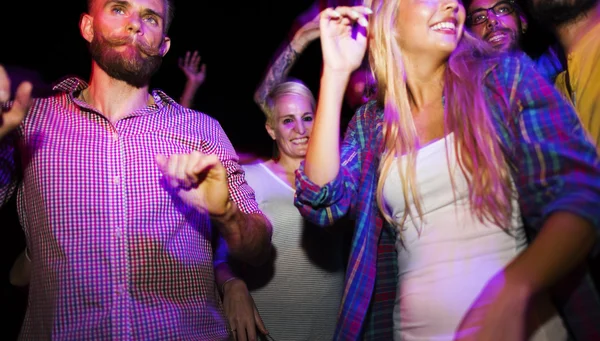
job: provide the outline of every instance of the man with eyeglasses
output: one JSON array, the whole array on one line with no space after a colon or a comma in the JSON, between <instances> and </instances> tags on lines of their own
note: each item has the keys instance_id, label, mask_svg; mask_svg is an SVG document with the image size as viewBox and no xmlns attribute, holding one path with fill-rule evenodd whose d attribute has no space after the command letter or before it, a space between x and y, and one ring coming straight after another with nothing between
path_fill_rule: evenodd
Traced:
<instances>
[{"instance_id":1,"label":"man with eyeglasses","mask_svg":"<svg viewBox=\"0 0 600 341\"><path fill-rule=\"evenodd\" d=\"M507 52L522 51L523 47L522 43L524 34L527 32L528 26L527 19L523 10L515 0L465 0L464 4L467 11L466 25L470 30L474 34L490 44L500 52ZM554 78L564 69L558 54L555 48L551 47L543 54L539 57L535 59L538 71L550 82L554 82Z\"/></svg>"}]
</instances>

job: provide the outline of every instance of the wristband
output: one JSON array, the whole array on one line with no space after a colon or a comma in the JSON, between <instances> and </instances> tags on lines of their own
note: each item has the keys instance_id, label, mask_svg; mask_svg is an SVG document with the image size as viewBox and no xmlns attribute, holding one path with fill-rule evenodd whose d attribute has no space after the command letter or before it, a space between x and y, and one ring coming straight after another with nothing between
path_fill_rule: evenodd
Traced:
<instances>
[{"instance_id":1,"label":"wristband","mask_svg":"<svg viewBox=\"0 0 600 341\"><path fill-rule=\"evenodd\" d=\"M237 277L233 276L224 281L221 285L221 293L224 293L224 289L226 284L231 281L238 279Z\"/></svg>"}]
</instances>

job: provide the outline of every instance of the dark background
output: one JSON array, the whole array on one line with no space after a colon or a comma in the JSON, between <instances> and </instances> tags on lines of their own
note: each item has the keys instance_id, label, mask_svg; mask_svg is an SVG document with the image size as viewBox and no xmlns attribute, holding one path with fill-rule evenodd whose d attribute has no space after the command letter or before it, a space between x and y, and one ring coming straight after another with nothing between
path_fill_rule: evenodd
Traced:
<instances>
[{"instance_id":1,"label":"dark background","mask_svg":"<svg viewBox=\"0 0 600 341\"><path fill-rule=\"evenodd\" d=\"M272 149L271 141L264 129L264 117L252 98L255 90L275 52L284 40L288 38L294 19L311 5L313 0L197 1L175 0L175 18L169 33L172 40L171 49L164 59L162 67L152 81L151 87L161 89L175 99L179 98L186 79L177 66L177 59L189 50L198 50L207 66L207 77L197 94L194 107L219 120L237 150L269 157ZM47 1L7 1L0 4L0 63L10 68L19 67L36 70L45 82L52 83L68 75L76 75L84 79L88 79L91 61L84 41L79 34L78 23L80 14L85 11L85 0ZM26 291L11 286L8 282L8 272L15 258L24 246L23 234L17 224L14 201L0 210L0 285L3 293L0 299L3 319L0 335L1 340L13 340L17 335L26 304ZM290 75L302 79L317 95L321 59L319 43L315 41L302 55ZM535 53L545 46L548 40L546 35L535 33L530 40L530 46Z\"/></svg>"}]
</instances>

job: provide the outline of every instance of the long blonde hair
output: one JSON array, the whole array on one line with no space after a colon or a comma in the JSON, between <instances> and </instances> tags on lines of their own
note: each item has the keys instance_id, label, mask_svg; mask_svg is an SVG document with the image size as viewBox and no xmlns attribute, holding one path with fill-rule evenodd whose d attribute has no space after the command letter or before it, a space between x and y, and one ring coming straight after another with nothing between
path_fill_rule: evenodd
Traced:
<instances>
[{"instance_id":1,"label":"long blonde hair","mask_svg":"<svg viewBox=\"0 0 600 341\"><path fill-rule=\"evenodd\" d=\"M444 129L446 134L454 132L454 147L460 169L467 180L472 211L481 222L488 221L504 229L508 229L512 215L512 190L509 168L504 156L483 92L485 68L481 58L491 58L494 51L469 33L464 31L462 39L449 58L444 78ZM398 7L401 0L366 0L364 4L373 10L369 30L369 58L378 86L378 102L384 105L384 140L376 194L378 206L387 221L401 227L407 218L414 215L410 207L409 193L419 217L423 217L423 209L416 182L416 158L418 150L418 138L409 102L409 95L401 50L394 35ZM397 158L405 205L404 216L400 222L395 221L384 204L383 195L383 186L394 160L404 153L406 158ZM452 187L456 188L453 180Z\"/></svg>"}]
</instances>

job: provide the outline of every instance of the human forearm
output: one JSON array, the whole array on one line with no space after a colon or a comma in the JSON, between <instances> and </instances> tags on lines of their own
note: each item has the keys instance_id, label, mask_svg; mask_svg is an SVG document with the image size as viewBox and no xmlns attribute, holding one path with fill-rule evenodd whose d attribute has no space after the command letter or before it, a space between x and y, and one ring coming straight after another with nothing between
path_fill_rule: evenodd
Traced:
<instances>
[{"instance_id":1,"label":"human forearm","mask_svg":"<svg viewBox=\"0 0 600 341\"><path fill-rule=\"evenodd\" d=\"M237 259L253 265L260 265L267 259L271 251L271 242L272 226L265 216L256 213L250 214L246 214L239 210L238 206L232 201L225 214L218 216L212 216L213 221L217 224L220 233L227 244L228 249L231 256Z\"/></svg>"},{"instance_id":2,"label":"human forearm","mask_svg":"<svg viewBox=\"0 0 600 341\"><path fill-rule=\"evenodd\" d=\"M188 80L186 83L180 99L180 105L184 106L185 107L190 108L192 107L194 98L200 85L201 84L195 83L193 82Z\"/></svg>"},{"instance_id":3,"label":"human forearm","mask_svg":"<svg viewBox=\"0 0 600 341\"><path fill-rule=\"evenodd\" d=\"M333 180L338 173L340 165L340 157L339 148L340 138L339 134L340 128L340 115L342 106L343 96L350 74L346 72L337 72L331 71L325 68L322 76L318 103L312 132L306 157L305 166L305 172L308 178L313 182L321 186Z\"/></svg>"},{"instance_id":4,"label":"human forearm","mask_svg":"<svg viewBox=\"0 0 600 341\"><path fill-rule=\"evenodd\" d=\"M274 87L282 82L286 78L297 59L299 54L292 46L291 44L286 44L283 48L281 52L269 68L264 78L257 89L254 95L254 100L260 107L263 112L267 113L267 97Z\"/></svg>"},{"instance_id":5,"label":"human forearm","mask_svg":"<svg viewBox=\"0 0 600 341\"><path fill-rule=\"evenodd\" d=\"M595 243L596 235L590 223L583 218L567 212L557 212L549 216L540 232L530 246L507 267L505 272L507 281L517 283L527 296L532 296L551 287L563 277L573 270L584 261Z\"/></svg>"},{"instance_id":6,"label":"human forearm","mask_svg":"<svg viewBox=\"0 0 600 341\"><path fill-rule=\"evenodd\" d=\"M215 272L215 281L218 287L223 295L224 287L225 285L233 280L237 279L237 278L231 268L227 262L224 262L217 265L214 270Z\"/></svg>"}]
</instances>

